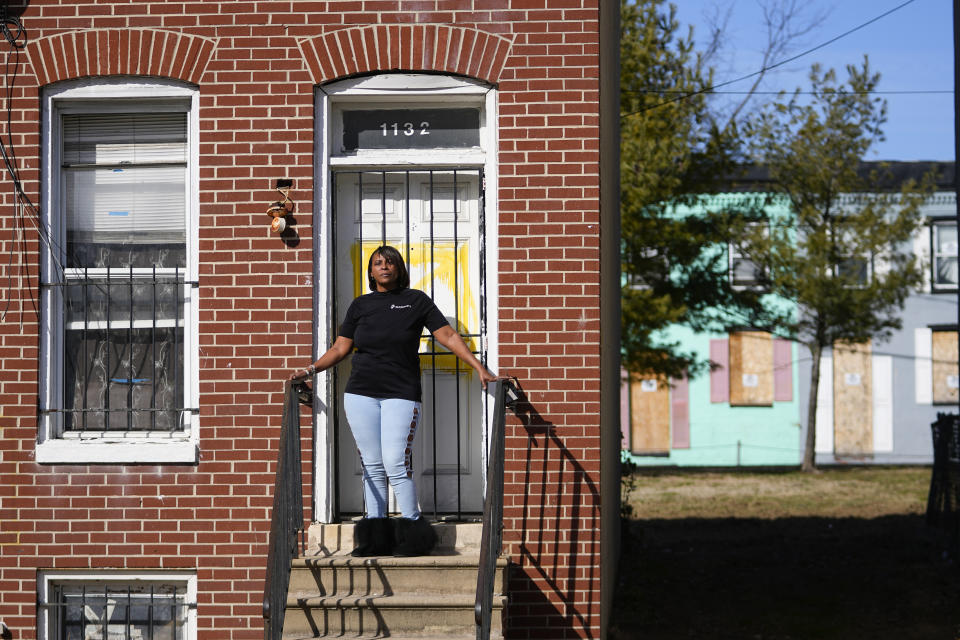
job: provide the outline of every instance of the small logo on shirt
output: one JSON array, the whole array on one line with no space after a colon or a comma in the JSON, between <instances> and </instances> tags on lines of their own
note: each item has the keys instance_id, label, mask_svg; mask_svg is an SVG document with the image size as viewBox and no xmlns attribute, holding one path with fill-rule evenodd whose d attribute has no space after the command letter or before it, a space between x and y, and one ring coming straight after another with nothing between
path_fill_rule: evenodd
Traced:
<instances>
[{"instance_id":1,"label":"small logo on shirt","mask_svg":"<svg viewBox=\"0 0 960 640\"><path fill-rule=\"evenodd\" d=\"M391 304L391 309L405 309L410 308L413 306L411 305L399 305Z\"/></svg>"}]
</instances>

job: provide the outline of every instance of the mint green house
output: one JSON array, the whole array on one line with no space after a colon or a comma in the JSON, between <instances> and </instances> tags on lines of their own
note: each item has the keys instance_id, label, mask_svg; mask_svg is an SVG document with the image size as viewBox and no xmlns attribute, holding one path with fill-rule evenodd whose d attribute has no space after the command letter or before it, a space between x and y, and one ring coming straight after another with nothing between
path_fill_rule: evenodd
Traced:
<instances>
[{"instance_id":1,"label":"mint green house","mask_svg":"<svg viewBox=\"0 0 960 640\"><path fill-rule=\"evenodd\" d=\"M708 357L715 366L711 371L694 378L666 380L640 376L624 377L621 393L623 448L639 465L684 466L792 465L800 462L801 445L797 345L749 327L731 324L724 333L697 333L683 326L674 326L666 336L702 357ZM758 194L728 193L704 198L700 208L676 207L677 216L696 215L704 209L741 205L756 198ZM726 253L730 277L735 286L752 287L753 265L728 247L716 247ZM767 215L786 215L783 207L767 206Z\"/></svg>"},{"instance_id":2,"label":"mint green house","mask_svg":"<svg viewBox=\"0 0 960 640\"><path fill-rule=\"evenodd\" d=\"M925 224L912 240L913 251L924 262L926 275L923 285L908 298L901 316L903 326L888 341L825 350L822 359L817 411L816 458L817 464L928 464L933 461L930 427L938 412L956 412L960 396L957 337L958 247L956 198L953 189L954 163L938 163L938 189L921 207ZM666 336L712 361L716 368L695 378L668 381L640 376L624 377L621 389L621 422L624 453L641 466L719 466L798 465L803 455L812 360L806 347L732 321L723 333L698 333L677 325ZM718 247L726 253L730 279L735 286L752 286L753 264L729 247ZM890 163L897 180L923 175L930 163ZM730 205L751 194L731 193L703 198L703 208ZM767 207L767 215L790 215L786 207ZM697 210L677 208L676 215L696 215ZM875 266L871 258L866 267L866 278Z\"/></svg>"}]
</instances>

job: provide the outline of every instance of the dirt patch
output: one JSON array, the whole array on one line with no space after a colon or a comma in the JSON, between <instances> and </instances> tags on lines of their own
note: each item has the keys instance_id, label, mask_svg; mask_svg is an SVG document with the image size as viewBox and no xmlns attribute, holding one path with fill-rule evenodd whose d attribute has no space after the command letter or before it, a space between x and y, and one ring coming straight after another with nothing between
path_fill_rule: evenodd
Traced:
<instances>
[{"instance_id":1,"label":"dirt patch","mask_svg":"<svg viewBox=\"0 0 960 640\"><path fill-rule=\"evenodd\" d=\"M836 640L855 638L918 640L960 638L960 571L941 532L926 527L923 514L930 470L914 468L829 471L813 476L795 473L644 473L630 495L635 517L625 522L621 567L612 620L611 638L678 639Z\"/></svg>"}]
</instances>

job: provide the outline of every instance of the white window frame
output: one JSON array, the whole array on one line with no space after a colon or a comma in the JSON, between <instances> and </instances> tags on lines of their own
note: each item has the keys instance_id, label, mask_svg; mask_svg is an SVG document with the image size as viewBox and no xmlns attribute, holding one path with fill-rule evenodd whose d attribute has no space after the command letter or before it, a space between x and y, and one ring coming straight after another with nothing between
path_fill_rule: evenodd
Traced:
<instances>
[{"instance_id":1,"label":"white window frame","mask_svg":"<svg viewBox=\"0 0 960 640\"><path fill-rule=\"evenodd\" d=\"M480 81L454 76L427 74L385 73L376 75L347 79L318 87L315 99L315 193L324 195L315 198L314 229L315 316L314 357L318 357L332 341L336 328L332 315L333 301L328 296L332 289L333 231L332 196L330 188L330 172L340 168L414 168L420 164L436 168L470 166L484 169L486 235L485 240L487 270L485 274L488 306L486 343L480 347L487 351L489 368L498 371L497 269L498 259L497 158L498 144L497 127L498 117L496 88ZM476 106L481 108L479 147L466 149L388 150L362 150L336 155L332 153L337 136L342 136L342 121L338 115L343 108L372 107L397 108L399 103L438 106ZM314 514L319 522L334 522L337 484L332 416L325 405L332 378L328 372L316 374L314 387L322 401L315 403L315 471ZM493 404L486 401L487 423L492 423Z\"/></svg>"},{"instance_id":2,"label":"white window frame","mask_svg":"<svg viewBox=\"0 0 960 640\"><path fill-rule=\"evenodd\" d=\"M188 284L198 279L198 133L199 91L184 83L159 79L111 78L93 80L87 79L63 83L47 89L42 98L42 173L41 208L45 233L61 247L65 245L65 219L60 194L59 122L61 113L78 111L103 112L108 110L127 111L133 105L146 111L168 109L172 100L187 105L188 167L186 186L186 261L184 279ZM64 330L62 300L52 293L52 286L43 289L40 361L40 407L36 459L40 463L101 463L124 464L150 463L192 464L197 462L199 441L198 414L183 411L183 429L171 433L94 431L63 433L63 413L45 411L62 407L64 393L58 360L63 351ZM199 395L198 303L196 287L184 285L183 332L183 407L196 407ZM44 282L49 282L54 269L53 250L43 244L42 275Z\"/></svg>"},{"instance_id":3,"label":"white window frame","mask_svg":"<svg viewBox=\"0 0 960 640\"><path fill-rule=\"evenodd\" d=\"M729 258L729 262L728 266L730 283L733 288L737 290L758 289L762 286L756 278L746 282L736 280L736 263L739 261L752 264L754 268L755 272L760 270L755 261L741 254L735 244L730 244L728 254Z\"/></svg>"},{"instance_id":4,"label":"white window frame","mask_svg":"<svg viewBox=\"0 0 960 640\"><path fill-rule=\"evenodd\" d=\"M930 222L930 276L931 290L935 292L956 292L959 284L941 283L937 282L937 261L938 257L943 256L950 257L951 255L960 259L957 251L953 254L938 252L937 234L940 227L949 226L955 229L958 227L956 219L932 218Z\"/></svg>"},{"instance_id":5,"label":"white window frame","mask_svg":"<svg viewBox=\"0 0 960 640\"><path fill-rule=\"evenodd\" d=\"M41 571L37 578L38 612L38 640L57 640L49 635L54 632L53 609L47 606L56 586L66 584L96 584L111 583L119 585L135 584L139 582L161 582L186 586L185 602L187 606L187 612L184 636L184 640L197 640L197 577L194 572L182 571L158 571L138 572L116 571Z\"/></svg>"},{"instance_id":6,"label":"white window frame","mask_svg":"<svg viewBox=\"0 0 960 640\"><path fill-rule=\"evenodd\" d=\"M759 291L763 289L759 281L755 279L750 282L736 282L735 277L735 263L739 260L753 264L755 271L762 271L753 260L743 254L735 243L729 243L727 252L728 260L728 275L730 286L735 290L754 290ZM746 227L751 230L760 227L765 236L769 237L770 229L768 222L750 222Z\"/></svg>"},{"instance_id":7,"label":"white window frame","mask_svg":"<svg viewBox=\"0 0 960 640\"><path fill-rule=\"evenodd\" d=\"M864 280L849 287L859 289L870 285L873 281L876 268L875 262L876 256L872 253L863 254L853 253L842 254L843 260L850 261L859 260L863 261L866 271ZM830 276L837 279L841 278L840 267L840 263L830 266ZM847 229L842 235L841 242L846 241L850 233ZM852 242L847 242L846 245L852 244Z\"/></svg>"}]
</instances>

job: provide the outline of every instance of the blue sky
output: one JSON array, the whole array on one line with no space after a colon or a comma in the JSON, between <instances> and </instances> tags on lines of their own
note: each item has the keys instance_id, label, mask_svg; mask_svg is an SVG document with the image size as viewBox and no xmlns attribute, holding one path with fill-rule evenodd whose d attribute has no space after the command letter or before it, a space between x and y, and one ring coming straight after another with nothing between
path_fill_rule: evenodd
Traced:
<instances>
[{"instance_id":1,"label":"blue sky","mask_svg":"<svg viewBox=\"0 0 960 640\"><path fill-rule=\"evenodd\" d=\"M878 90L882 92L922 91L951 91L953 87L953 55L952 4L950 0L915 0L893 13L795 61L770 72L761 91L789 90L808 87L807 76L812 62L835 68L840 78L846 78L846 64L859 64L867 53L872 69L881 74ZM950 93L922 94L886 94L888 119L884 129L887 139L874 148L867 160L930 160L949 161L954 159L954 114L953 97ZM766 37L758 0L671 0L677 7L677 16L682 25L694 25L694 38L699 42L706 38L705 17L716 7L732 7L727 32L725 55L716 65L715 81L719 83L759 70L761 49ZM907 0L810 0L803 4L806 16L818 11L828 11L826 20L813 32L794 45L791 56L826 42L903 4ZM731 91L747 90L753 82L748 80L722 88ZM730 100L734 97L717 96L716 100ZM771 99L775 96L759 96L758 100Z\"/></svg>"}]
</instances>

